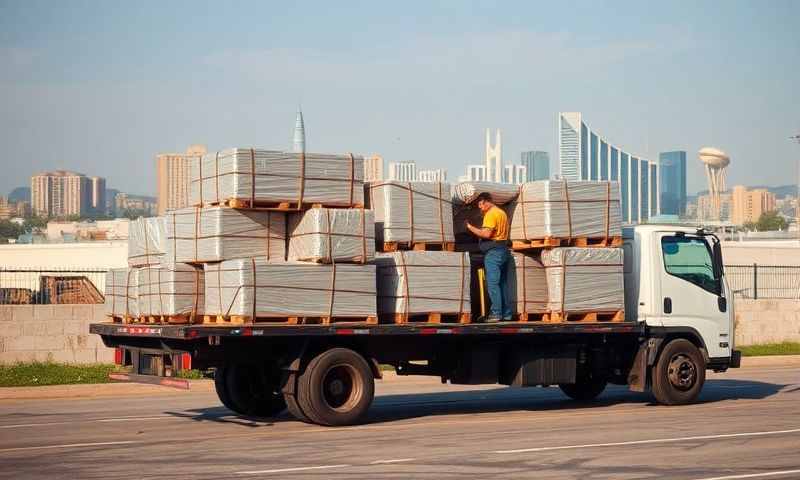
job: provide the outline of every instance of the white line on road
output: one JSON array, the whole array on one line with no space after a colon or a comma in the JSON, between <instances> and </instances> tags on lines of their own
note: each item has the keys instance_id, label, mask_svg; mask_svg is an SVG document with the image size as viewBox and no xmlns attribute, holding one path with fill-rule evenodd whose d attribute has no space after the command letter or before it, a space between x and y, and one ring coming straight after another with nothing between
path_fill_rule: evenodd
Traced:
<instances>
[{"instance_id":1,"label":"white line on road","mask_svg":"<svg viewBox=\"0 0 800 480\"><path fill-rule=\"evenodd\" d=\"M98 422L118 422L135 421L158 420L162 419L175 418L171 416L154 416L150 417L132 417L116 418L112 418L96 420Z\"/></svg>"},{"instance_id":2,"label":"white line on road","mask_svg":"<svg viewBox=\"0 0 800 480\"><path fill-rule=\"evenodd\" d=\"M504 454L534 452L574 449L606 447L646 444L663 443L669 443L682 441L703 440L741 437L756 436L773 435L793 433L800 433L800 429L753 432L697 436L669 438L641 440L621 442L560 446L550 447L541 447L522 449L493 451L493 453Z\"/></svg>"},{"instance_id":3,"label":"white line on road","mask_svg":"<svg viewBox=\"0 0 800 480\"><path fill-rule=\"evenodd\" d=\"M414 461L416 459L414 458L405 458L401 459L396 459L378 460L371 462L370 461L370 465L389 464L399 463L406 462Z\"/></svg>"},{"instance_id":4,"label":"white line on road","mask_svg":"<svg viewBox=\"0 0 800 480\"><path fill-rule=\"evenodd\" d=\"M98 419L80 420L73 421L53 422L32 423L24 424L0 425L0 429L25 428L45 427L49 426L64 425L79 423L83 423L98 422L102 423L113 422L140 421L159 420L163 419L176 418L176 417L169 415L160 415L162 416L136 417L122 417Z\"/></svg>"},{"instance_id":5,"label":"white line on road","mask_svg":"<svg viewBox=\"0 0 800 480\"><path fill-rule=\"evenodd\" d=\"M277 469L268 470L248 471L244 471L236 472L236 474L247 475L261 474L278 473L283 473L301 471L327 469L340 468L349 467L350 465L343 464L341 465L326 465L320 466L300 467Z\"/></svg>"},{"instance_id":6,"label":"white line on road","mask_svg":"<svg viewBox=\"0 0 800 480\"><path fill-rule=\"evenodd\" d=\"M71 424L76 422L50 422L46 423L40 423L20 424L6 425L0 426L0 429L23 428L30 427L50 426L59 425Z\"/></svg>"},{"instance_id":7,"label":"white line on road","mask_svg":"<svg viewBox=\"0 0 800 480\"><path fill-rule=\"evenodd\" d=\"M65 449L69 448L92 447L99 446L122 445L144 443L140 441L115 441L113 442L83 443L70 444L37 446L23 447L19 447L0 449L0 453L19 451L50 449Z\"/></svg>"},{"instance_id":8,"label":"white line on road","mask_svg":"<svg viewBox=\"0 0 800 480\"><path fill-rule=\"evenodd\" d=\"M752 474L745 474L726 476L709 478L699 479L697 480L734 480L738 479L761 478L771 476L781 476L795 474L800 473L800 470L788 470L786 471L777 471L760 473Z\"/></svg>"}]
</instances>

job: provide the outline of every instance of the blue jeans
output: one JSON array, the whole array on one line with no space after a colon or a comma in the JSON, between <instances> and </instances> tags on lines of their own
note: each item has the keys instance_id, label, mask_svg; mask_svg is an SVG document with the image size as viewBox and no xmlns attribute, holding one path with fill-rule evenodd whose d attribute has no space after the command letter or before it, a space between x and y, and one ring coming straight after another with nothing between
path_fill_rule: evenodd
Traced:
<instances>
[{"instance_id":1,"label":"blue jeans","mask_svg":"<svg viewBox=\"0 0 800 480\"><path fill-rule=\"evenodd\" d=\"M511 253L508 247L495 247L486 252L484 258L484 265L486 273L487 287L491 303L491 309L490 314L508 320L512 319L513 313L510 298L508 283L508 270L511 265L512 260Z\"/></svg>"}]
</instances>

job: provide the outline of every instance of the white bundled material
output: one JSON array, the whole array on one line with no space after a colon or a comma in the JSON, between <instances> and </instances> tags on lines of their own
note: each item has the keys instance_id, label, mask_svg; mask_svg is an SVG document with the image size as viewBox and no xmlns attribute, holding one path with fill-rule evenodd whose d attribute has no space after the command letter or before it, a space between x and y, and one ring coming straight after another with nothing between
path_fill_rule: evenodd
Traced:
<instances>
[{"instance_id":1,"label":"white bundled material","mask_svg":"<svg viewBox=\"0 0 800 480\"><path fill-rule=\"evenodd\" d=\"M401 251L376 255L377 274L378 314L402 314L407 321L409 315L424 313L470 313L470 264L469 253L463 252L420 251Z\"/></svg>"},{"instance_id":2,"label":"white bundled material","mask_svg":"<svg viewBox=\"0 0 800 480\"><path fill-rule=\"evenodd\" d=\"M545 180L525 183L520 190L520 194L516 201L510 232L511 240L529 240L553 237L566 239L579 237L604 238L621 235L620 195L618 182L598 181L560 181Z\"/></svg>"},{"instance_id":3,"label":"white bundled material","mask_svg":"<svg viewBox=\"0 0 800 480\"><path fill-rule=\"evenodd\" d=\"M282 212L245 210L241 210L224 207L190 207L167 212L166 231L166 244L164 260L166 264L212 262L239 258L264 257L269 260L284 260L286 251L285 238L287 214Z\"/></svg>"},{"instance_id":4,"label":"white bundled material","mask_svg":"<svg viewBox=\"0 0 800 480\"><path fill-rule=\"evenodd\" d=\"M375 258L375 229L374 214L373 210L313 208L302 213L290 213L289 260L304 261L312 261L321 263L342 262L365 263Z\"/></svg>"},{"instance_id":5,"label":"white bundled material","mask_svg":"<svg viewBox=\"0 0 800 480\"><path fill-rule=\"evenodd\" d=\"M512 302L516 304L516 313L546 313L548 309L548 291L547 278L543 264L534 256L518 253L512 253L515 266L511 282L513 286L514 298Z\"/></svg>"},{"instance_id":6,"label":"white bundled material","mask_svg":"<svg viewBox=\"0 0 800 480\"><path fill-rule=\"evenodd\" d=\"M298 262L283 262L269 263L260 258L243 260L233 260L205 266L205 313L209 315L225 315L255 317L355 317L361 320L376 316L375 265L335 264L321 264Z\"/></svg>"},{"instance_id":7,"label":"white bundled material","mask_svg":"<svg viewBox=\"0 0 800 480\"><path fill-rule=\"evenodd\" d=\"M337 207L350 207L363 205L363 156L308 153L294 153L246 148L234 148L204 155L201 160L190 162L189 204L197 206L210 203L220 203L231 199L249 201L256 204L289 202L294 204L315 203Z\"/></svg>"},{"instance_id":8,"label":"white bundled material","mask_svg":"<svg viewBox=\"0 0 800 480\"><path fill-rule=\"evenodd\" d=\"M566 313L597 312L611 312L624 310L623 272L623 250L619 248L557 248L542 251L542 262L546 269L549 298L549 309L554 312Z\"/></svg>"},{"instance_id":9,"label":"white bundled material","mask_svg":"<svg viewBox=\"0 0 800 480\"><path fill-rule=\"evenodd\" d=\"M379 244L386 242L417 243L445 243L454 241L450 185L446 183L436 182L402 182L391 181L375 183L370 190L370 204L375 213L376 235Z\"/></svg>"},{"instance_id":10,"label":"white bundled material","mask_svg":"<svg viewBox=\"0 0 800 480\"><path fill-rule=\"evenodd\" d=\"M107 271L105 285L105 311L107 315L119 317L139 317L138 298L138 268L115 268Z\"/></svg>"},{"instance_id":11,"label":"white bundled material","mask_svg":"<svg viewBox=\"0 0 800 480\"><path fill-rule=\"evenodd\" d=\"M165 240L165 218L161 216L157 217L139 218L130 222L128 246L128 265L132 267L138 267L150 265L159 265L164 254Z\"/></svg>"},{"instance_id":12,"label":"white bundled material","mask_svg":"<svg viewBox=\"0 0 800 480\"><path fill-rule=\"evenodd\" d=\"M469 204L473 203L479 194L485 192L490 194L493 202L497 205L504 205L516 199L519 193L519 186L515 185L491 182L477 181L472 181L468 182L461 182L453 185L452 198L454 203L459 204Z\"/></svg>"},{"instance_id":13,"label":"white bundled material","mask_svg":"<svg viewBox=\"0 0 800 480\"><path fill-rule=\"evenodd\" d=\"M140 316L187 316L202 315L204 306L204 277L202 268L184 264L177 264L171 267L161 266L154 266L143 268L138 271L138 302Z\"/></svg>"}]
</instances>

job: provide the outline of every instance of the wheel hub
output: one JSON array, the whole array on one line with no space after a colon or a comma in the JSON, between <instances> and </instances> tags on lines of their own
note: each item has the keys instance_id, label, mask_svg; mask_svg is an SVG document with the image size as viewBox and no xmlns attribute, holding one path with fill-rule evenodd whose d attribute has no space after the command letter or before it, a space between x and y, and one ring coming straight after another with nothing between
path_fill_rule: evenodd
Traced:
<instances>
[{"instance_id":1,"label":"wheel hub","mask_svg":"<svg viewBox=\"0 0 800 480\"><path fill-rule=\"evenodd\" d=\"M357 374L353 368L348 365L337 365L330 368L325 374L323 382L323 388L324 400L332 409L345 411L351 408L354 404L358 402L361 396L361 391L356 380Z\"/></svg>"},{"instance_id":2,"label":"wheel hub","mask_svg":"<svg viewBox=\"0 0 800 480\"><path fill-rule=\"evenodd\" d=\"M668 377L671 384L678 389L686 391L693 387L697 378L697 369L693 361L687 356L683 354L679 354L672 357L668 367Z\"/></svg>"}]
</instances>

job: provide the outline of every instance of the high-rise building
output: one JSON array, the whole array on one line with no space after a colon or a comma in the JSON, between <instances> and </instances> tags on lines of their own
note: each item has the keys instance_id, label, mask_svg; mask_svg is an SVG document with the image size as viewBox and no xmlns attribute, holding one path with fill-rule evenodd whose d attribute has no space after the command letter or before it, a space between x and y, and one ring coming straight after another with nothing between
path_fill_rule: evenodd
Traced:
<instances>
[{"instance_id":1,"label":"high-rise building","mask_svg":"<svg viewBox=\"0 0 800 480\"><path fill-rule=\"evenodd\" d=\"M445 169L430 169L428 170L420 170L417 174L417 180L421 182L447 182L447 173Z\"/></svg>"},{"instance_id":2,"label":"high-rise building","mask_svg":"<svg viewBox=\"0 0 800 480\"><path fill-rule=\"evenodd\" d=\"M459 181L469 182L484 181L488 181L486 167L485 165L467 165L466 170L466 174L459 177Z\"/></svg>"},{"instance_id":3,"label":"high-rise building","mask_svg":"<svg viewBox=\"0 0 800 480\"><path fill-rule=\"evenodd\" d=\"M648 218L660 214L659 201L659 164L629 153L613 145L588 127L583 120L580 112L559 113L558 124L559 150L559 171L562 178L568 180L605 180L618 181L620 185L622 220L626 223L635 223L646 222Z\"/></svg>"},{"instance_id":4,"label":"high-rise building","mask_svg":"<svg viewBox=\"0 0 800 480\"><path fill-rule=\"evenodd\" d=\"M503 183L518 185L524 184L527 180L527 167L524 165L504 165Z\"/></svg>"},{"instance_id":5,"label":"high-rise building","mask_svg":"<svg viewBox=\"0 0 800 480\"><path fill-rule=\"evenodd\" d=\"M183 208L189 205L190 165L192 161L199 161L206 152L205 145L194 145L189 147L185 153L166 153L157 155L156 159L157 167L157 184L158 214L162 215L168 210Z\"/></svg>"},{"instance_id":6,"label":"high-rise building","mask_svg":"<svg viewBox=\"0 0 800 480\"><path fill-rule=\"evenodd\" d=\"M750 222L757 222L759 218L762 214L776 209L776 199L774 194L765 189L759 189L749 190L744 186L738 185L733 188L731 194L732 199L731 206L731 222L737 225L741 225Z\"/></svg>"},{"instance_id":7,"label":"high-rise building","mask_svg":"<svg viewBox=\"0 0 800 480\"><path fill-rule=\"evenodd\" d=\"M383 170L383 158L379 155L364 156L364 181L367 182L382 181L384 177Z\"/></svg>"},{"instance_id":8,"label":"high-rise building","mask_svg":"<svg viewBox=\"0 0 800 480\"><path fill-rule=\"evenodd\" d=\"M486 148L485 163L487 180L500 183L502 180L503 172L502 149L502 144L501 131L498 129L495 136L495 143L493 147L491 143L490 129L486 128Z\"/></svg>"},{"instance_id":9,"label":"high-rise building","mask_svg":"<svg viewBox=\"0 0 800 480\"><path fill-rule=\"evenodd\" d=\"M526 151L521 153L521 160L520 164L525 166L527 171L526 181L546 180L550 178L550 163L549 154L544 151Z\"/></svg>"},{"instance_id":10,"label":"high-rise building","mask_svg":"<svg viewBox=\"0 0 800 480\"><path fill-rule=\"evenodd\" d=\"M294 130L293 143L293 147L292 151L296 153L304 153L306 150L306 140L305 133L303 116L302 112L299 107L296 116L296 121Z\"/></svg>"},{"instance_id":11,"label":"high-rise building","mask_svg":"<svg viewBox=\"0 0 800 480\"><path fill-rule=\"evenodd\" d=\"M659 184L660 194L660 206L661 214L682 216L686 214L687 187L686 186L686 161L687 155L685 151L671 151L659 153L659 166L661 175Z\"/></svg>"},{"instance_id":12,"label":"high-rise building","mask_svg":"<svg viewBox=\"0 0 800 480\"><path fill-rule=\"evenodd\" d=\"M389 180L409 182L417 180L417 173L415 161L410 161L408 162L390 162L388 166L389 172Z\"/></svg>"},{"instance_id":13,"label":"high-rise building","mask_svg":"<svg viewBox=\"0 0 800 480\"><path fill-rule=\"evenodd\" d=\"M0 220L5 220L9 219L12 215L12 209L6 197L0 195Z\"/></svg>"},{"instance_id":14,"label":"high-rise building","mask_svg":"<svg viewBox=\"0 0 800 480\"><path fill-rule=\"evenodd\" d=\"M45 216L58 216L81 215L88 213L91 207L91 180L81 173L59 170L52 172L44 172L31 177L31 191L33 210L36 215Z\"/></svg>"},{"instance_id":15,"label":"high-rise building","mask_svg":"<svg viewBox=\"0 0 800 480\"><path fill-rule=\"evenodd\" d=\"M106 203L106 178L94 176L89 178L91 183L91 205L90 207L93 212L99 214L103 214L107 212Z\"/></svg>"}]
</instances>

